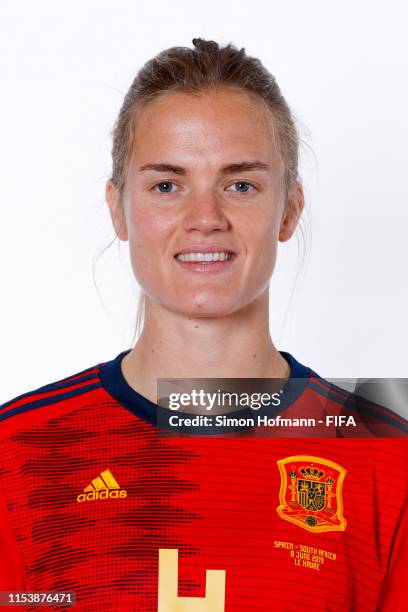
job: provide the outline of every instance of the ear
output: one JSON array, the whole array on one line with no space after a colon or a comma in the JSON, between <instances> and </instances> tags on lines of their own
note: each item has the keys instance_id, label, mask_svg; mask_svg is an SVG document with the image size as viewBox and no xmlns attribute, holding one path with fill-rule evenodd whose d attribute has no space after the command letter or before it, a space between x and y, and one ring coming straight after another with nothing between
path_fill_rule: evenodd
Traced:
<instances>
[{"instance_id":1,"label":"ear","mask_svg":"<svg viewBox=\"0 0 408 612\"><path fill-rule=\"evenodd\" d=\"M113 226L119 239L124 241L128 240L128 235L123 204L120 192L111 180L109 180L106 185L105 192L105 198L108 205Z\"/></svg>"},{"instance_id":2,"label":"ear","mask_svg":"<svg viewBox=\"0 0 408 612\"><path fill-rule=\"evenodd\" d=\"M290 239L294 232L298 223L304 207L304 195L302 186L298 181L290 192L282 217L279 233L279 241L284 242Z\"/></svg>"}]
</instances>

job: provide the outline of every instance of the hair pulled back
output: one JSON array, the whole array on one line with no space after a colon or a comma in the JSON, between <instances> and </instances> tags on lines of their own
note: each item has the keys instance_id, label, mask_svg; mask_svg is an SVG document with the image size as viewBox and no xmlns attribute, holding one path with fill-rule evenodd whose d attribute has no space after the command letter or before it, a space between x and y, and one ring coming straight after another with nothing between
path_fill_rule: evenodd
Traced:
<instances>
[{"instance_id":1,"label":"hair pulled back","mask_svg":"<svg viewBox=\"0 0 408 612\"><path fill-rule=\"evenodd\" d=\"M214 89L224 89L229 88L243 91L256 96L271 110L279 150L285 165L285 187L287 196L298 178L299 138L292 114L282 94L274 76L263 66L259 59L247 55L244 48L239 49L230 43L222 48L216 41L193 38L193 48L177 46L164 50L144 64L135 77L125 97L113 130L112 163L112 182L123 195L128 164L134 145L134 135L138 109L165 92L181 91L194 94L199 94Z\"/></svg>"}]
</instances>

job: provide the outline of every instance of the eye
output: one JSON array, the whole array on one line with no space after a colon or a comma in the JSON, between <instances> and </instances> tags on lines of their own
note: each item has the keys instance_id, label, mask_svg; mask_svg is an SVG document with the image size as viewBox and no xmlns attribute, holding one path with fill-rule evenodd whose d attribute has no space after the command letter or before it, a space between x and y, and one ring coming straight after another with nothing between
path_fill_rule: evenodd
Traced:
<instances>
[{"instance_id":1,"label":"eye","mask_svg":"<svg viewBox=\"0 0 408 612\"><path fill-rule=\"evenodd\" d=\"M162 181L154 186L153 188L154 190L164 194L167 193L172 193L173 191L172 187L176 187L174 183L170 181Z\"/></svg>"},{"instance_id":2,"label":"eye","mask_svg":"<svg viewBox=\"0 0 408 612\"><path fill-rule=\"evenodd\" d=\"M236 192L239 193L246 193L250 192L250 190L254 189L254 187L251 183L244 181L239 181L234 183L229 187L236 187Z\"/></svg>"}]
</instances>

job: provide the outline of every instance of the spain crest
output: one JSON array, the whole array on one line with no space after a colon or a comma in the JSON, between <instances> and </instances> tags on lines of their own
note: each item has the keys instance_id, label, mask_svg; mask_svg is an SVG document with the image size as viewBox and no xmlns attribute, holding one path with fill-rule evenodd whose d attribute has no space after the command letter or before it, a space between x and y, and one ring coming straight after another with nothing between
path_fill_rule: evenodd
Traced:
<instances>
[{"instance_id":1,"label":"spain crest","mask_svg":"<svg viewBox=\"0 0 408 612\"><path fill-rule=\"evenodd\" d=\"M312 532L345 531L347 522L343 515L342 485L348 470L330 460L313 456L299 455L285 458L277 461L281 477L280 504L276 509L281 518Z\"/></svg>"}]
</instances>

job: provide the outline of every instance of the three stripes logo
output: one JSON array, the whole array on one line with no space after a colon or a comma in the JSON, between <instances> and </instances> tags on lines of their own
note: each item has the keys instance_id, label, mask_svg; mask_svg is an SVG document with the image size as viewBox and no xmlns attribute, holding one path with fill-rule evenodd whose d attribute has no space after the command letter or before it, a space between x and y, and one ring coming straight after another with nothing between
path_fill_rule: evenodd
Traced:
<instances>
[{"instance_id":1,"label":"three stripes logo","mask_svg":"<svg viewBox=\"0 0 408 612\"><path fill-rule=\"evenodd\" d=\"M89 485L84 488L84 492L79 494L77 497L77 502L91 501L96 500L126 498L127 496L127 491L121 488L109 469L106 469L97 476Z\"/></svg>"}]
</instances>

